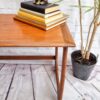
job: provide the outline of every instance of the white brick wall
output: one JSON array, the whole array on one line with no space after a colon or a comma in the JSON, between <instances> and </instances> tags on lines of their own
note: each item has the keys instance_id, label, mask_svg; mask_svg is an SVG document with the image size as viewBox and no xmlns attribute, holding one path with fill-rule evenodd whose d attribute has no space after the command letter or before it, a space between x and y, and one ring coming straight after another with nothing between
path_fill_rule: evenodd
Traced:
<instances>
[{"instance_id":1,"label":"white brick wall","mask_svg":"<svg viewBox=\"0 0 100 100\"><path fill-rule=\"evenodd\" d=\"M60 3L60 9L65 13L70 15L70 17L67 21L67 22L74 38L77 46L74 48L70 48L69 53L69 58L68 56L69 60L68 62L70 65L70 54L73 50L78 49L79 49L80 45L79 29L79 24L78 19L79 21L78 13L78 9L73 7L71 7L71 5L76 4L77 4L77 0L62 0L64 1ZM26 54L24 53L29 54L47 54L51 53L49 54L54 54L54 48L50 49L51 48L46 49L48 48L34 48L36 49L31 48L27 49L29 48L14 48L14 50L11 48L6 48L8 49L2 48L0 48L0 54ZM0 11L1 15L3 13L14 13L16 14L20 6L20 2L23 1L29 1L27 0L0 0ZM100 56L100 33L99 35L100 29L98 29L96 36L94 40L94 44L92 50L90 51L94 52L97 56L98 53ZM90 17L92 13L90 12L91 13L86 13L83 21L84 29L83 27L84 31L83 29L84 35L84 40L86 40L88 25L88 24L90 21L91 17ZM40 63L44 63L48 64L52 62L48 61L50 62L46 61L40 61L42 62L34 61L30 61L26 62L27 61L23 62L24 63L36 63L34 64ZM91 4L91 0L83 0L83 4L85 5L86 4L90 5ZM62 50L60 47L59 53L60 51L59 62L61 65L61 60L62 56L61 54ZM1 61L4 62L9 62L13 63L17 61ZM99 56L98 64L100 65L100 58ZM19 61L19 63L22 63L22 62L23 61ZM38 53L36 52L37 50L38 52ZM53 0L49 0L51 1Z\"/></svg>"}]
</instances>

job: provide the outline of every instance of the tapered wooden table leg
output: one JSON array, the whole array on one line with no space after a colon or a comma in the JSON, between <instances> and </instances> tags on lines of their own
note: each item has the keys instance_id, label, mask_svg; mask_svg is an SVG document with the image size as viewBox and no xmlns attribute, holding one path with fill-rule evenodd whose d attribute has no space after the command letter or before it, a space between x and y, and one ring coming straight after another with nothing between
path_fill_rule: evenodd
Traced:
<instances>
[{"instance_id":1,"label":"tapered wooden table leg","mask_svg":"<svg viewBox=\"0 0 100 100\"><path fill-rule=\"evenodd\" d=\"M61 76L61 80L59 86L58 100L62 100L64 87L65 78L66 70L67 57L67 53L68 49L69 48L65 47L63 49L63 54L62 65Z\"/></svg>"},{"instance_id":2,"label":"tapered wooden table leg","mask_svg":"<svg viewBox=\"0 0 100 100\"><path fill-rule=\"evenodd\" d=\"M56 47L55 50L55 57L56 57L55 61L55 65L56 73L56 78L57 88L57 92L58 94L59 86L59 75L58 62L58 47Z\"/></svg>"}]
</instances>

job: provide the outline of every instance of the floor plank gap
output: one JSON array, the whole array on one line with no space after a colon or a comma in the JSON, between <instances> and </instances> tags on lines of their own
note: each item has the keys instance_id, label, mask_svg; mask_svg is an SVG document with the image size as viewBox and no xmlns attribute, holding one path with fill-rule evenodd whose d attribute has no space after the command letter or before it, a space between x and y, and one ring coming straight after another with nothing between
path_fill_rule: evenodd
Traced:
<instances>
[{"instance_id":1,"label":"floor plank gap","mask_svg":"<svg viewBox=\"0 0 100 100\"><path fill-rule=\"evenodd\" d=\"M92 87L93 86L99 93L100 91L95 85L91 83Z\"/></svg>"},{"instance_id":2,"label":"floor plank gap","mask_svg":"<svg viewBox=\"0 0 100 100\"><path fill-rule=\"evenodd\" d=\"M1 64L3 65L0 65L0 71L5 65L6 64Z\"/></svg>"},{"instance_id":3,"label":"floor plank gap","mask_svg":"<svg viewBox=\"0 0 100 100\"><path fill-rule=\"evenodd\" d=\"M57 93L57 91L55 87L51 78L46 68L45 69L45 65L44 64L44 68L47 73L48 76L51 82L56 93Z\"/></svg>"},{"instance_id":4,"label":"floor plank gap","mask_svg":"<svg viewBox=\"0 0 100 100\"><path fill-rule=\"evenodd\" d=\"M34 88L35 96L35 100L57 100L57 93L56 93L52 84L48 76L46 71L45 70L43 65L33 66L35 65L33 65L31 66L32 70L32 75L34 83Z\"/></svg>"},{"instance_id":5,"label":"floor plank gap","mask_svg":"<svg viewBox=\"0 0 100 100\"><path fill-rule=\"evenodd\" d=\"M16 67L15 67L12 78L11 77L11 81L8 89L7 94L5 98L5 100L7 100L11 87L14 77L16 69Z\"/></svg>"},{"instance_id":6,"label":"floor plank gap","mask_svg":"<svg viewBox=\"0 0 100 100\"><path fill-rule=\"evenodd\" d=\"M80 96L83 96L80 91L76 90L78 89L74 87L72 83L71 83L69 79L66 78L66 80L70 83L73 88L73 90L74 88L76 92L80 94Z\"/></svg>"},{"instance_id":7,"label":"floor plank gap","mask_svg":"<svg viewBox=\"0 0 100 100\"><path fill-rule=\"evenodd\" d=\"M31 77L32 83L33 95L34 100L35 100L35 96L34 87L34 83L32 75L32 67L30 66Z\"/></svg>"},{"instance_id":8,"label":"floor plank gap","mask_svg":"<svg viewBox=\"0 0 100 100\"><path fill-rule=\"evenodd\" d=\"M55 67L52 65L42 65L24 64L0 64L0 69L1 67L0 74L0 100L57 100L57 88L55 72ZM70 66L68 67L67 68L66 78L65 82L63 98L62 100L100 100L100 67L96 67L90 77L89 80L85 81L79 79L73 76L72 69L72 67ZM61 74L61 68L59 65L59 78Z\"/></svg>"}]
</instances>

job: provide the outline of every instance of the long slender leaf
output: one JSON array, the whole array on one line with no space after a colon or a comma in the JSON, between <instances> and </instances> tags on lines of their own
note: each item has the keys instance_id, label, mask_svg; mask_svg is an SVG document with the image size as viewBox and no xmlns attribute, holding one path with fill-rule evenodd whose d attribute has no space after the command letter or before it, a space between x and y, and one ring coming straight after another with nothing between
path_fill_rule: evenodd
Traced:
<instances>
[{"instance_id":1,"label":"long slender leaf","mask_svg":"<svg viewBox=\"0 0 100 100\"><path fill-rule=\"evenodd\" d=\"M71 5L71 7L76 7L81 8L79 7L84 8L90 8L94 6L88 6L84 5L84 6L75 5Z\"/></svg>"},{"instance_id":2,"label":"long slender leaf","mask_svg":"<svg viewBox=\"0 0 100 100\"><path fill-rule=\"evenodd\" d=\"M95 8L93 7L92 7L88 9L84 12L86 13L91 11Z\"/></svg>"}]
</instances>

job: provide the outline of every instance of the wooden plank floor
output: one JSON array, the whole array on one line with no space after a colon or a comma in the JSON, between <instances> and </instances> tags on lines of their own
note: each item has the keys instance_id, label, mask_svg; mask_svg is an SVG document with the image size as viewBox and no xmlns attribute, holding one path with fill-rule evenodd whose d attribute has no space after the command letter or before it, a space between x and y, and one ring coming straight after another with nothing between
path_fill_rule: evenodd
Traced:
<instances>
[{"instance_id":1,"label":"wooden plank floor","mask_svg":"<svg viewBox=\"0 0 100 100\"><path fill-rule=\"evenodd\" d=\"M50 65L26 65L8 64L0 64L0 100L57 100L57 92L55 74L55 70L54 66ZM73 77L72 73L71 66L68 66L66 76L66 78L64 92L63 100L100 100L100 66L96 66L88 81L83 81ZM59 72L60 74L60 69Z\"/></svg>"}]
</instances>

